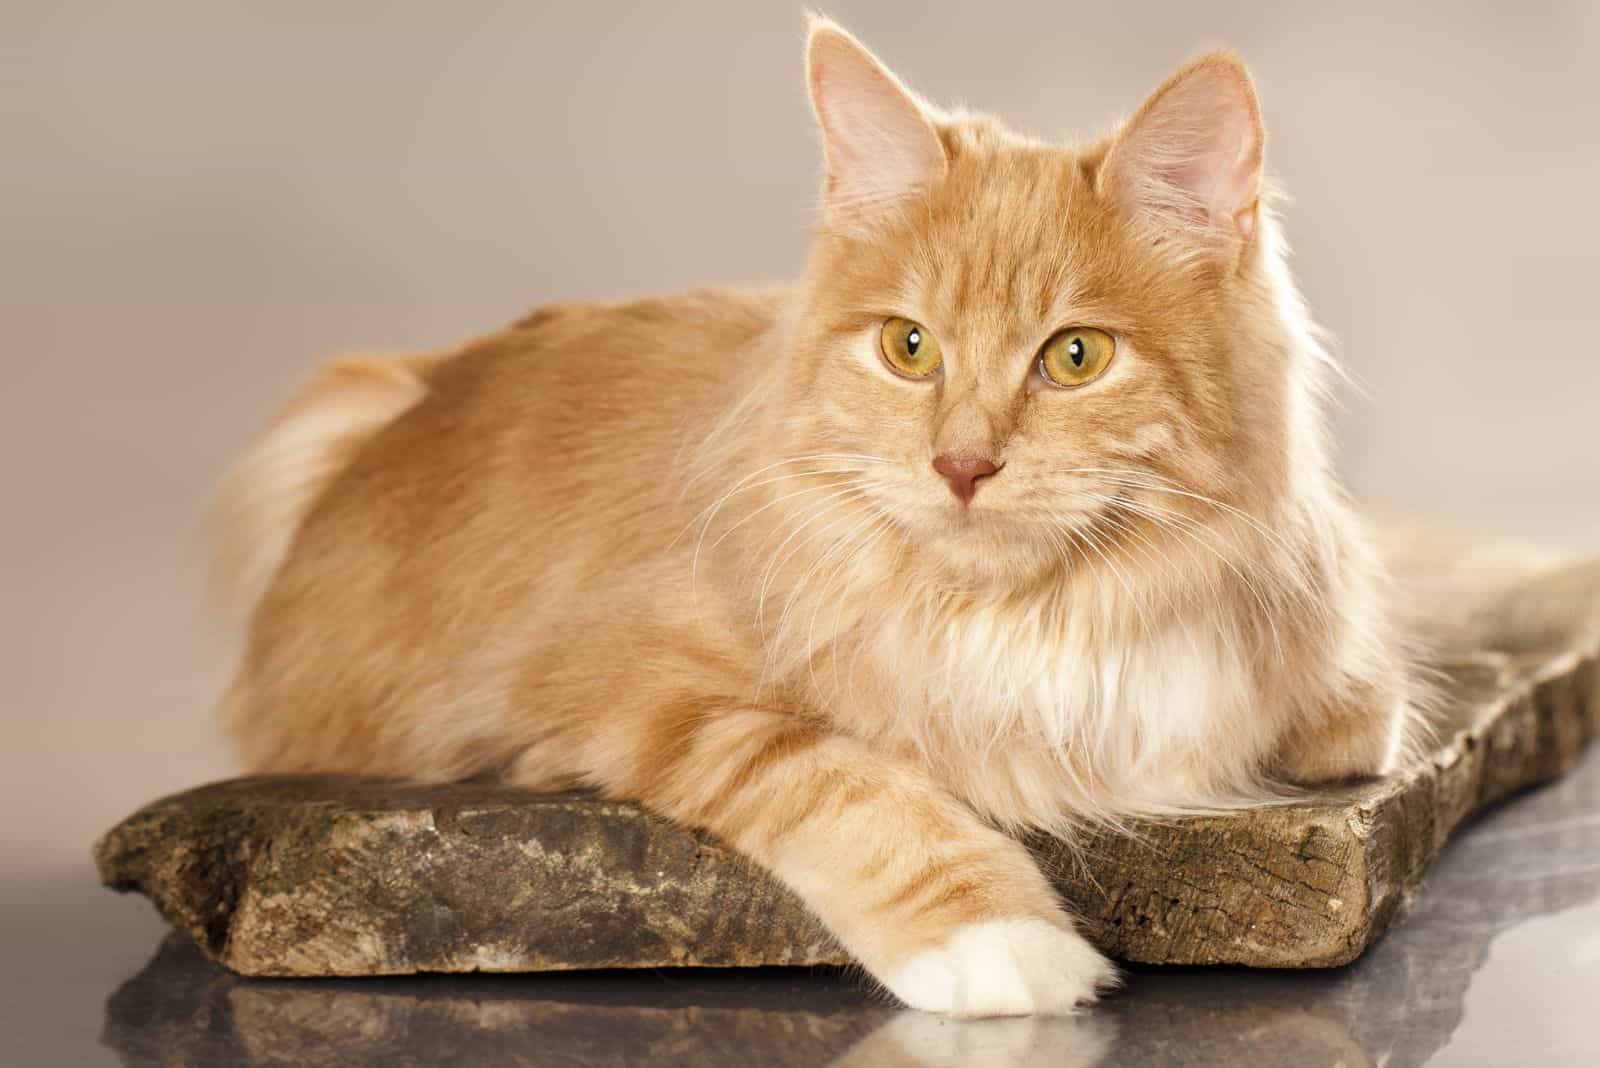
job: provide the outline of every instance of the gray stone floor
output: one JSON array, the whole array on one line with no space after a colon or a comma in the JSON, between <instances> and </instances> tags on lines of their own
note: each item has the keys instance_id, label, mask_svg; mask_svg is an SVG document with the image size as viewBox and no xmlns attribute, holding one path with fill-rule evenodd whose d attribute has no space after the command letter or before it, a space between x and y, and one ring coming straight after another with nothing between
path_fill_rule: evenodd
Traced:
<instances>
[{"instance_id":1,"label":"gray stone floor","mask_svg":"<svg viewBox=\"0 0 1600 1068\"><path fill-rule=\"evenodd\" d=\"M1591 751L1570 776L1489 812L1449 846L1409 914L1360 962L1343 970L1301 973L1211 969L1140 969L1097 1013L1062 1021L952 1022L895 1010L848 974L825 970L693 971L342 981L241 981L205 962L187 945L168 940L147 902L100 891L87 867L53 876L5 872L0 907L6 968L0 976L0 1065L590 1065L1246 1065L1259 1066L1576 1065L1600 1060L1600 751Z\"/></svg>"}]
</instances>

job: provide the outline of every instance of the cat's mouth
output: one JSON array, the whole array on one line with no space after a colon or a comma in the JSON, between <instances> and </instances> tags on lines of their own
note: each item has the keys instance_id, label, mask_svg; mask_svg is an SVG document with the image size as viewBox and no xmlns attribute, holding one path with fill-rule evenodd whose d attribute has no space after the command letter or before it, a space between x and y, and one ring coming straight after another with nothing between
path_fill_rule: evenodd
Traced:
<instances>
[{"instance_id":1,"label":"cat's mouth","mask_svg":"<svg viewBox=\"0 0 1600 1068\"><path fill-rule=\"evenodd\" d=\"M1072 554L1074 547L1084 545L1100 514L1099 508L1077 505L1042 511L1035 507L1011 508L1004 503L964 506L953 500L920 523L923 545L957 570L974 576L1031 575Z\"/></svg>"}]
</instances>

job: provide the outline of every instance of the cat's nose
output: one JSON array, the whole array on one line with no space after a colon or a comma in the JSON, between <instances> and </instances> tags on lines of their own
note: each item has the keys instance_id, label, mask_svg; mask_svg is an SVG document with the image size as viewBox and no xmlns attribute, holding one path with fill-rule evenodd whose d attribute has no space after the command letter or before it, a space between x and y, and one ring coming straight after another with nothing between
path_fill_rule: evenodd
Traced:
<instances>
[{"instance_id":1,"label":"cat's nose","mask_svg":"<svg viewBox=\"0 0 1600 1068\"><path fill-rule=\"evenodd\" d=\"M978 480L995 474L1000 469L992 460L979 457L961 457L942 455L932 460L932 466L947 482L956 496L964 505L970 502L976 491Z\"/></svg>"}]
</instances>

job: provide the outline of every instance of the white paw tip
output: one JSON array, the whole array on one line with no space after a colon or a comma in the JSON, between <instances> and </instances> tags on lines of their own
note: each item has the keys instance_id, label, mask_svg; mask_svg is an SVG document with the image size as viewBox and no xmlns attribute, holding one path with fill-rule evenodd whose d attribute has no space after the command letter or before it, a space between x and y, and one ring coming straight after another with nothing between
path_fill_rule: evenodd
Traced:
<instances>
[{"instance_id":1,"label":"white paw tip","mask_svg":"<svg viewBox=\"0 0 1600 1068\"><path fill-rule=\"evenodd\" d=\"M891 991L911 1008L963 1017L1063 1015L1094 1001L1098 993L1117 984L1117 972L1082 936L1063 926L1040 919L986 921L961 928L943 946L917 954L884 981Z\"/></svg>"}]
</instances>

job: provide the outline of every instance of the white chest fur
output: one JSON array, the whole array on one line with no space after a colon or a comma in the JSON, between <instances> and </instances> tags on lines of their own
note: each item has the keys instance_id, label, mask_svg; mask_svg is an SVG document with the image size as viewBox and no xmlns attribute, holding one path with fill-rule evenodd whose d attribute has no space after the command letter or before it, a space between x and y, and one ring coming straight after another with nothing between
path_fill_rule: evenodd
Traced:
<instances>
[{"instance_id":1,"label":"white chest fur","mask_svg":"<svg viewBox=\"0 0 1600 1068\"><path fill-rule=\"evenodd\" d=\"M983 607L957 611L895 614L878 631L870 649L895 701L894 722L967 798L1005 821L1048 825L1066 806L1104 815L1159 811L1218 802L1246 782L1268 731L1257 720L1249 675L1227 634L1213 621L1169 622L1160 630L1120 625L1088 613L1073 614L1040 608Z\"/></svg>"}]
</instances>

